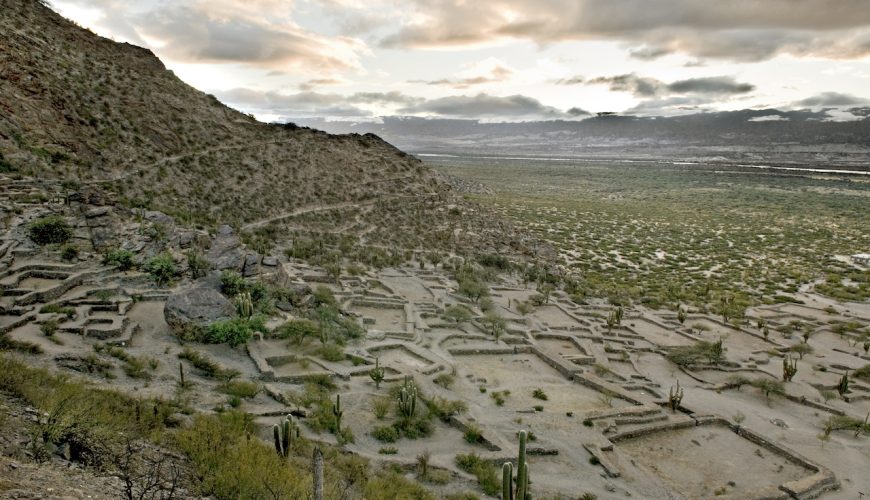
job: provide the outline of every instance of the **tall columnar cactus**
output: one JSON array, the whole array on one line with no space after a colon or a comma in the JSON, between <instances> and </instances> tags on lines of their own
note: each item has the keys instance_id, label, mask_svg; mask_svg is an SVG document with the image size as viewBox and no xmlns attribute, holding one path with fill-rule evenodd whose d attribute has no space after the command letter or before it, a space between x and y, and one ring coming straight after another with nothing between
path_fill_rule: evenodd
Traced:
<instances>
[{"instance_id":1,"label":"tall columnar cactus","mask_svg":"<svg viewBox=\"0 0 870 500\"><path fill-rule=\"evenodd\" d=\"M684 324L687 317L685 310L680 307L678 310L677 317L678 320L681 325Z\"/></svg>"},{"instance_id":2,"label":"tall columnar cactus","mask_svg":"<svg viewBox=\"0 0 870 500\"><path fill-rule=\"evenodd\" d=\"M528 465L526 461L526 447L528 432L524 430L519 432L519 449L517 463L516 493L514 497L515 500L526 500L528 493L528 481L529 483Z\"/></svg>"},{"instance_id":3,"label":"tall columnar cactus","mask_svg":"<svg viewBox=\"0 0 870 500\"><path fill-rule=\"evenodd\" d=\"M369 375L376 385L376 389L380 390L379 389L380 383L384 380L385 376L385 369L379 366L379 358L376 358L376 364L375 368L370 371Z\"/></svg>"},{"instance_id":4,"label":"tall columnar cactus","mask_svg":"<svg viewBox=\"0 0 870 500\"><path fill-rule=\"evenodd\" d=\"M502 469L503 473L502 496L502 500L514 500L513 489L513 470L511 462L505 462Z\"/></svg>"},{"instance_id":5,"label":"tall columnar cactus","mask_svg":"<svg viewBox=\"0 0 870 500\"><path fill-rule=\"evenodd\" d=\"M315 447L313 454L312 463L313 485L314 500L323 500L323 466L324 462L322 453L319 447Z\"/></svg>"},{"instance_id":6,"label":"tall columnar cactus","mask_svg":"<svg viewBox=\"0 0 870 500\"><path fill-rule=\"evenodd\" d=\"M286 458L289 454L294 439L298 439L300 435L299 427L293 422L291 414L287 416L282 423L273 425L273 436L275 449L279 456Z\"/></svg>"},{"instance_id":7,"label":"tall columnar cactus","mask_svg":"<svg viewBox=\"0 0 870 500\"><path fill-rule=\"evenodd\" d=\"M797 364L797 360L793 359L789 356L786 356L783 360L783 367L782 376L784 382L790 382L798 371Z\"/></svg>"},{"instance_id":8,"label":"tall columnar cactus","mask_svg":"<svg viewBox=\"0 0 870 500\"><path fill-rule=\"evenodd\" d=\"M606 322L608 333L609 335L611 332L613 327L617 325L616 313L613 311L611 311L608 316Z\"/></svg>"},{"instance_id":9,"label":"tall columnar cactus","mask_svg":"<svg viewBox=\"0 0 870 500\"><path fill-rule=\"evenodd\" d=\"M184 371L183 364L179 362L179 377L180 375L179 383L181 388L185 388L186 386Z\"/></svg>"},{"instance_id":10,"label":"tall columnar cactus","mask_svg":"<svg viewBox=\"0 0 870 500\"><path fill-rule=\"evenodd\" d=\"M680 406L682 400L684 396L684 390L680 386L679 381L677 381L676 387L671 386L669 393L668 405L671 410L675 412Z\"/></svg>"},{"instance_id":11,"label":"tall columnar cactus","mask_svg":"<svg viewBox=\"0 0 870 500\"><path fill-rule=\"evenodd\" d=\"M837 387L838 393L842 396L849 391L849 377L848 372L845 372L841 378L839 382Z\"/></svg>"},{"instance_id":12,"label":"tall columnar cactus","mask_svg":"<svg viewBox=\"0 0 870 500\"><path fill-rule=\"evenodd\" d=\"M624 311L622 307L623 306L618 306L615 312L616 325L620 325L624 315Z\"/></svg>"},{"instance_id":13,"label":"tall columnar cactus","mask_svg":"<svg viewBox=\"0 0 870 500\"><path fill-rule=\"evenodd\" d=\"M340 395L336 395L336 400L332 408L332 412L335 418L335 426L334 433L338 436L341 432L341 419L343 415L343 411L341 409Z\"/></svg>"},{"instance_id":14,"label":"tall columnar cactus","mask_svg":"<svg viewBox=\"0 0 870 500\"><path fill-rule=\"evenodd\" d=\"M402 388L398 398L398 408L401 415L406 418L410 418L414 416L416 411L416 407L417 391L415 386L411 383L409 378L406 377L404 386Z\"/></svg>"},{"instance_id":15,"label":"tall columnar cactus","mask_svg":"<svg viewBox=\"0 0 870 500\"><path fill-rule=\"evenodd\" d=\"M235 298L235 303L238 315L244 318L250 318L253 314L253 303L252 298L250 292L242 292L237 294Z\"/></svg>"}]
</instances>

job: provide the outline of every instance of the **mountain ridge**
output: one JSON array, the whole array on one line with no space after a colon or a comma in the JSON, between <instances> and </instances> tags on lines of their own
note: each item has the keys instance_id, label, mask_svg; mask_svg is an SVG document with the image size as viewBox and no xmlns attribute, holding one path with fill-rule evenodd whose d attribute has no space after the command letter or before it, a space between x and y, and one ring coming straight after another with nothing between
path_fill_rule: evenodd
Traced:
<instances>
[{"instance_id":1,"label":"mountain ridge","mask_svg":"<svg viewBox=\"0 0 870 500\"><path fill-rule=\"evenodd\" d=\"M282 221L282 227L260 228L271 238L292 237L291 232L339 233L367 244L409 249L426 248L455 249L478 246L485 249L518 249L523 246L510 227L464 201L442 176L379 137L371 134L334 135L301 127L262 123L181 82L150 50L101 38L65 19L37 0L3 0L0 18L0 132L0 161L7 172L62 181L71 185L96 184L114 193L123 204L163 211L182 222L212 228L225 223L240 227L298 211L304 212L300 219ZM307 207L340 206L343 210L312 212Z\"/></svg>"}]
</instances>

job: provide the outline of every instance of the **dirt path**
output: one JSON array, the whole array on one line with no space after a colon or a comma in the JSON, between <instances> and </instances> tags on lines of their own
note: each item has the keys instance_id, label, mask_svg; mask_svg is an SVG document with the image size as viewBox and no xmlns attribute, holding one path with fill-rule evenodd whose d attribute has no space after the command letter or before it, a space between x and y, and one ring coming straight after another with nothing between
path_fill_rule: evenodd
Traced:
<instances>
[{"instance_id":1,"label":"dirt path","mask_svg":"<svg viewBox=\"0 0 870 500\"><path fill-rule=\"evenodd\" d=\"M241 145L221 146L216 146L198 151L169 156L163 158L157 161L126 172L108 179L103 179L83 181L82 184L91 185L110 183L120 181L145 170L151 168L188 157L192 158L206 155L213 152L242 149L247 149L268 144L281 144L289 141L263 141Z\"/></svg>"},{"instance_id":2,"label":"dirt path","mask_svg":"<svg viewBox=\"0 0 870 500\"><path fill-rule=\"evenodd\" d=\"M377 199L364 202L344 202L333 204L321 204L305 206L264 219L259 220L242 226L243 231L261 227L270 223L304 214L325 211L337 210L347 208L359 208L375 204Z\"/></svg>"}]
</instances>

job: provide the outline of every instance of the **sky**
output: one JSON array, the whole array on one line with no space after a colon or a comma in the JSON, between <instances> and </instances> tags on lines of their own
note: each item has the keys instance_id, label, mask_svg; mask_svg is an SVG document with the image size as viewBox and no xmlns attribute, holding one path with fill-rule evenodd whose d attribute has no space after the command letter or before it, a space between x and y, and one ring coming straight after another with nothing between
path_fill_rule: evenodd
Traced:
<instances>
[{"instance_id":1,"label":"sky","mask_svg":"<svg viewBox=\"0 0 870 500\"><path fill-rule=\"evenodd\" d=\"M360 121L393 115L477 119L484 121L577 120L602 112L654 116L741 109L826 109L832 120L855 119L848 109L870 105L870 0L51 0L52 7L63 15L105 37L150 48L180 79L233 107L268 122L307 117Z\"/></svg>"}]
</instances>

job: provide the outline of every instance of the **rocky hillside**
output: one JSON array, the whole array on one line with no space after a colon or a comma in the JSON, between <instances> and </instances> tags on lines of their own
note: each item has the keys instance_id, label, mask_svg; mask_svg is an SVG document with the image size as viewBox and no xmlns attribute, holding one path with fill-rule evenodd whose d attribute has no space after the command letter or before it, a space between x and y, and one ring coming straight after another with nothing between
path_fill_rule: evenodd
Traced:
<instances>
[{"instance_id":1,"label":"rocky hillside","mask_svg":"<svg viewBox=\"0 0 870 500\"><path fill-rule=\"evenodd\" d=\"M37 0L2 0L0 11L0 171L64 181L71 191L90 183L115 194L121 204L159 210L183 222L213 229L224 222L274 242L312 233L338 235L355 243L383 248L460 250L466 248L522 251L524 245L504 225L457 198L448 183L417 160L371 134L331 135L312 129L263 124L184 84L147 49L106 40L68 21Z\"/></svg>"}]
</instances>

